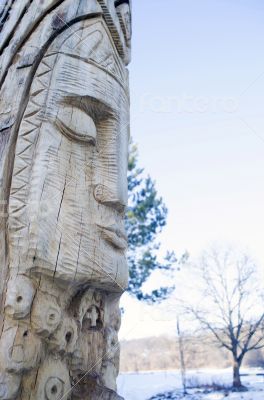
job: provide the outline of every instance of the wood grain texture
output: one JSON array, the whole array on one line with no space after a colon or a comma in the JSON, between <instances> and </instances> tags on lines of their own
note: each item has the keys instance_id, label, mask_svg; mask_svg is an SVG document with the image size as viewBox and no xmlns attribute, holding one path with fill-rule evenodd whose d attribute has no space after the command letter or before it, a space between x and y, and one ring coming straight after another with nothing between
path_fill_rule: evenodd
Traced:
<instances>
[{"instance_id":1,"label":"wood grain texture","mask_svg":"<svg viewBox=\"0 0 264 400\"><path fill-rule=\"evenodd\" d=\"M7 0L0 7L0 136L0 296L1 317L0 324L0 399L4 400L121 399L116 393L116 379L119 369L119 352L118 333L120 326L119 298L127 286L128 275L125 252L127 241L124 225L124 215L127 199L127 156L129 136L129 92L126 66L130 58L131 21L129 5L125 2L115 7L115 0L41 0Z\"/></svg>"}]
</instances>

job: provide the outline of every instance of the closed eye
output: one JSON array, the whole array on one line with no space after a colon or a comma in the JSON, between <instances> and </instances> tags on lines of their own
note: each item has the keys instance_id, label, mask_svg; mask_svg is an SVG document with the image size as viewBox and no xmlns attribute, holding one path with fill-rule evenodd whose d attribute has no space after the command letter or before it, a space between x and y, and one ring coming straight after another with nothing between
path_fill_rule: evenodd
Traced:
<instances>
[{"instance_id":1,"label":"closed eye","mask_svg":"<svg viewBox=\"0 0 264 400\"><path fill-rule=\"evenodd\" d=\"M56 125L61 132L63 134L70 139L88 143L91 144L96 145L97 130L95 124L93 120L90 116L80 109L74 106L63 105L60 109L56 121Z\"/></svg>"}]
</instances>

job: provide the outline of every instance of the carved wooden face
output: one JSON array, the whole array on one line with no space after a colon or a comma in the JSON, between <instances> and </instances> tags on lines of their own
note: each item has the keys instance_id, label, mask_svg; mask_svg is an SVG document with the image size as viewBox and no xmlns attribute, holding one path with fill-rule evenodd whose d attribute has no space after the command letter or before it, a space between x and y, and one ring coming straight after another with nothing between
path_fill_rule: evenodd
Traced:
<instances>
[{"instance_id":1,"label":"carved wooden face","mask_svg":"<svg viewBox=\"0 0 264 400\"><path fill-rule=\"evenodd\" d=\"M93 21L84 21L77 23L62 34L54 41L40 63L33 79L25 112L19 129L10 199L9 212L11 267L18 267L21 272L30 270L36 274L43 274L66 282L89 283L96 282L96 286L119 290L126 287L127 279L127 268L125 259L126 239L124 228L124 212L126 204L127 182L126 183L127 161L129 107L126 72L104 23L100 19ZM11 251L15 246L16 252Z\"/></svg>"}]
</instances>

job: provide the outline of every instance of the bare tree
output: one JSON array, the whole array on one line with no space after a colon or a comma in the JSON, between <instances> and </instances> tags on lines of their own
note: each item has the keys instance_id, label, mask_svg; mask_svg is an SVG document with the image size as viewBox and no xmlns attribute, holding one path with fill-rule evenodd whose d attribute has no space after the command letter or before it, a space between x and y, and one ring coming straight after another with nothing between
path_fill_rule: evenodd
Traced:
<instances>
[{"instance_id":1,"label":"bare tree","mask_svg":"<svg viewBox=\"0 0 264 400\"><path fill-rule=\"evenodd\" d=\"M179 353L180 359L181 373L182 385L183 389L183 393L184 397L187 393L186 386L186 366L185 361L184 348L183 337L180 326L180 319L178 315L177 320L177 333L178 337Z\"/></svg>"},{"instance_id":2,"label":"bare tree","mask_svg":"<svg viewBox=\"0 0 264 400\"><path fill-rule=\"evenodd\" d=\"M251 351L264 347L264 335L263 331L264 319L263 294L263 284L254 261L247 254L242 254L230 249L224 249L211 248L209 251L205 252L200 261L193 267L197 274L195 278L195 285L198 289L199 298L192 293L192 297L193 303L189 303L184 305L185 310L191 314L198 321L201 328L210 332L219 345L227 350L232 354L233 364L233 386L237 389L241 389L240 367L246 354ZM194 301L197 303L193 306Z\"/></svg>"}]
</instances>

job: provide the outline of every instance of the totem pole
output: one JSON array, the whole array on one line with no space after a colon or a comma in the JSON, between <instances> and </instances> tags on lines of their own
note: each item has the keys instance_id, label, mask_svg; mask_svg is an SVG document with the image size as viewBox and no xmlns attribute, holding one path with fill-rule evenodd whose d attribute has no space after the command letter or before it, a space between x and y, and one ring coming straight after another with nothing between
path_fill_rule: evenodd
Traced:
<instances>
[{"instance_id":1,"label":"totem pole","mask_svg":"<svg viewBox=\"0 0 264 400\"><path fill-rule=\"evenodd\" d=\"M124 226L124 216L127 198L127 183L126 179L129 135L129 95L127 65L130 59L131 19L130 0L2 0L0 6L0 259L0 400L60 400L64 399L99 400L120 400L116 392L116 379L119 367L118 331L120 327L119 298L127 286L128 274L125 254L127 242Z\"/></svg>"}]
</instances>

